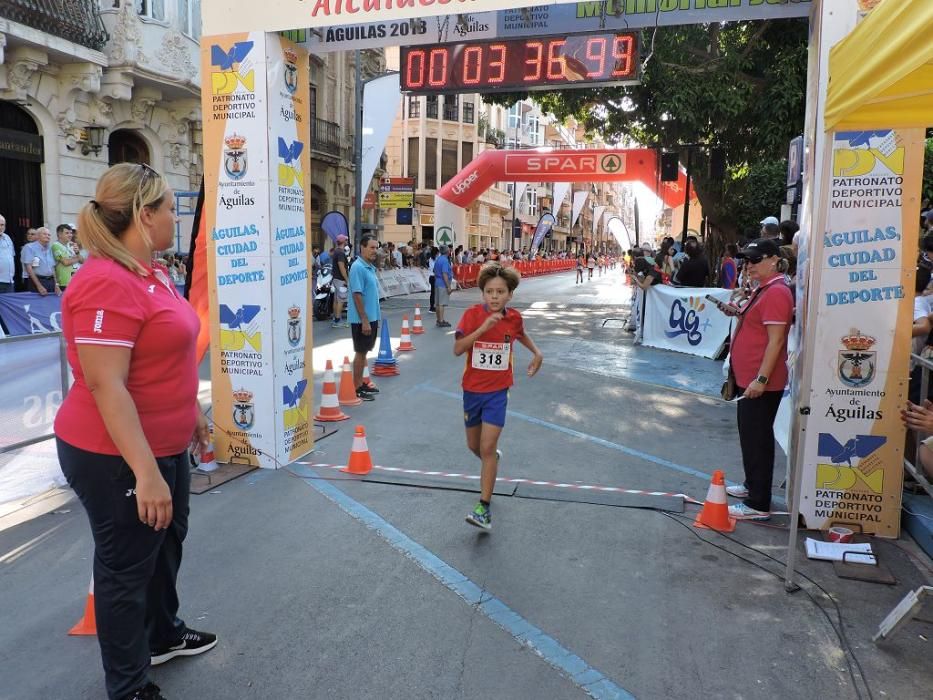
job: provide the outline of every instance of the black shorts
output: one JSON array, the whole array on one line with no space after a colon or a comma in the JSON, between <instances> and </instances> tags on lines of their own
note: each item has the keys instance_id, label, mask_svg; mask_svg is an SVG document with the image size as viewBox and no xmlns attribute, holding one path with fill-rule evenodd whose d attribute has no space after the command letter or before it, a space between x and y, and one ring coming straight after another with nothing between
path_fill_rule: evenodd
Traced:
<instances>
[{"instance_id":1,"label":"black shorts","mask_svg":"<svg viewBox=\"0 0 933 700\"><path fill-rule=\"evenodd\" d=\"M374 321L369 323L372 330L371 334L367 336L362 333L362 324L356 323L351 324L351 329L354 351L358 353L367 353L375 347L378 329L378 322Z\"/></svg>"}]
</instances>

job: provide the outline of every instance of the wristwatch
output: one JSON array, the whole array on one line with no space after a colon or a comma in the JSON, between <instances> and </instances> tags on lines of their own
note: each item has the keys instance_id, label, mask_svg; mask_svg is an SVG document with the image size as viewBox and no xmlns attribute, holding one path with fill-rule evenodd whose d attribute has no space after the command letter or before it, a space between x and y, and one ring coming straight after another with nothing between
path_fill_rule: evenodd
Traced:
<instances>
[{"instance_id":1,"label":"wristwatch","mask_svg":"<svg viewBox=\"0 0 933 700\"><path fill-rule=\"evenodd\" d=\"M768 377L764 375L758 375L755 381L765 386L768 382Z\"/></svg>"}]
</instances>

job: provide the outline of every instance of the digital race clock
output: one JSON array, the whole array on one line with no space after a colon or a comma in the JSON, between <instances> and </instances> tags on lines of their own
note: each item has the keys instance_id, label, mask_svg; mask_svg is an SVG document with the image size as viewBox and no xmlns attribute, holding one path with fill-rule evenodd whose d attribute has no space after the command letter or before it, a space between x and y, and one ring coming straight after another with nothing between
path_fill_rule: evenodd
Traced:
<instances>
[{"instance_id":1,"label":"digital race clock","mask_svg":"<svg viewBox=\"0 0 933 700\"><path fill-rule=\"evenodd\" d=\"M427 46L402 47L401 52L401 90L414 94L539 90L599 86L614 84L633 84L638 82L639 56L637 34L630 32L565 35L498 41L494 40Z\"/></svg>"}]
</instances>

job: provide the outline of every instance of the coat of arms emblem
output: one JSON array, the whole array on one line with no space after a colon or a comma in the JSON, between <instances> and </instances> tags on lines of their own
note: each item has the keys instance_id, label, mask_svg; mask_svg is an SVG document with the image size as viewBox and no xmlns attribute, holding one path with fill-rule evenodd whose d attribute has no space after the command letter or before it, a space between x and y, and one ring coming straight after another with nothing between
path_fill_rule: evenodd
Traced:
<instances>
[{"instance_id":1,"label":"coat of arms emblem","mask_svg":"<svg viewBox=\"0 0 933 700\"><path fill-rule=\"evenodd\" d=\"M857 330L851 334L840 339L845 349L838 352L838 374L840 379L845 385L855 388L863 387L871 383L875 377L877 366L876 356L878 352L869 350L876 342L876 338L863 334Z\"/></svg>"},{"instance_id":2,"label":"coat of arms emblem","mask_svg":"<svg viewBox=\"0 0 933 700\"><path fill-rule=\"evenodd\" d=\"M298 78L297 65L298 57L295 51L287 47L284 51L285 64L284 71L284 80L285 86L290 94L294 94L298 86Z\"/></svg>"},{"instance_id":3,"label":"coat of arms emblem","mask_svg":"<svg viewBox=\"0 0 933 700\"><path fill-rule=\"evenodd\" d=\"M301 339L301 308L296 305L292 305L288 310L287 333L289 344L293 347L299 346Z\"/></svg>"},{"instance_id":4,"label":"coat of arms emblem","mask_svg":"<svg viewBox=\"0 0 933 700\"><path fill-rule=\"evenodd\" d=\"M235 133L223 139L226 146L224 150L224 169L227 176L232 180L240 180L246 175L247 169L247 151L245 147L246 142L246 138Z\"/></svg>"},{"instance_id":5,"label":"coat of arms emblem","mask_svg":"<svg viewBox=\"0 0 933 700\"><path fill-rule=\"evenodd\" d=\"M253 393L242 388L233 392L234 405L233 406L233 419L235 424L242 430L249 430L253 426L255 417L253 400Z\"/></svg>"}]
</instances>

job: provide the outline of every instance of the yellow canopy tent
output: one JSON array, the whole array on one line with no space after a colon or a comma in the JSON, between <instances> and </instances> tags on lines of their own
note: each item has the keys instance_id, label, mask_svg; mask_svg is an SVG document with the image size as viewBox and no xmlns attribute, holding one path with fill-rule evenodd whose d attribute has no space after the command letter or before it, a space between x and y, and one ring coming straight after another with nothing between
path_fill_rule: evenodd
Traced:
<instances>
[{"instance_id":1,"label":"yellow canopy tent","mask_svg":"<svg viewBox=\"0 0 933 700\"><path fill-rule=\"evenodd\" d=\"M829 63L829 80L825 114L825 130L845 131L878 128L927 127L933 124L933 0L885 0L850 34L831 49Z\"/></svg>"}]
</instances>

